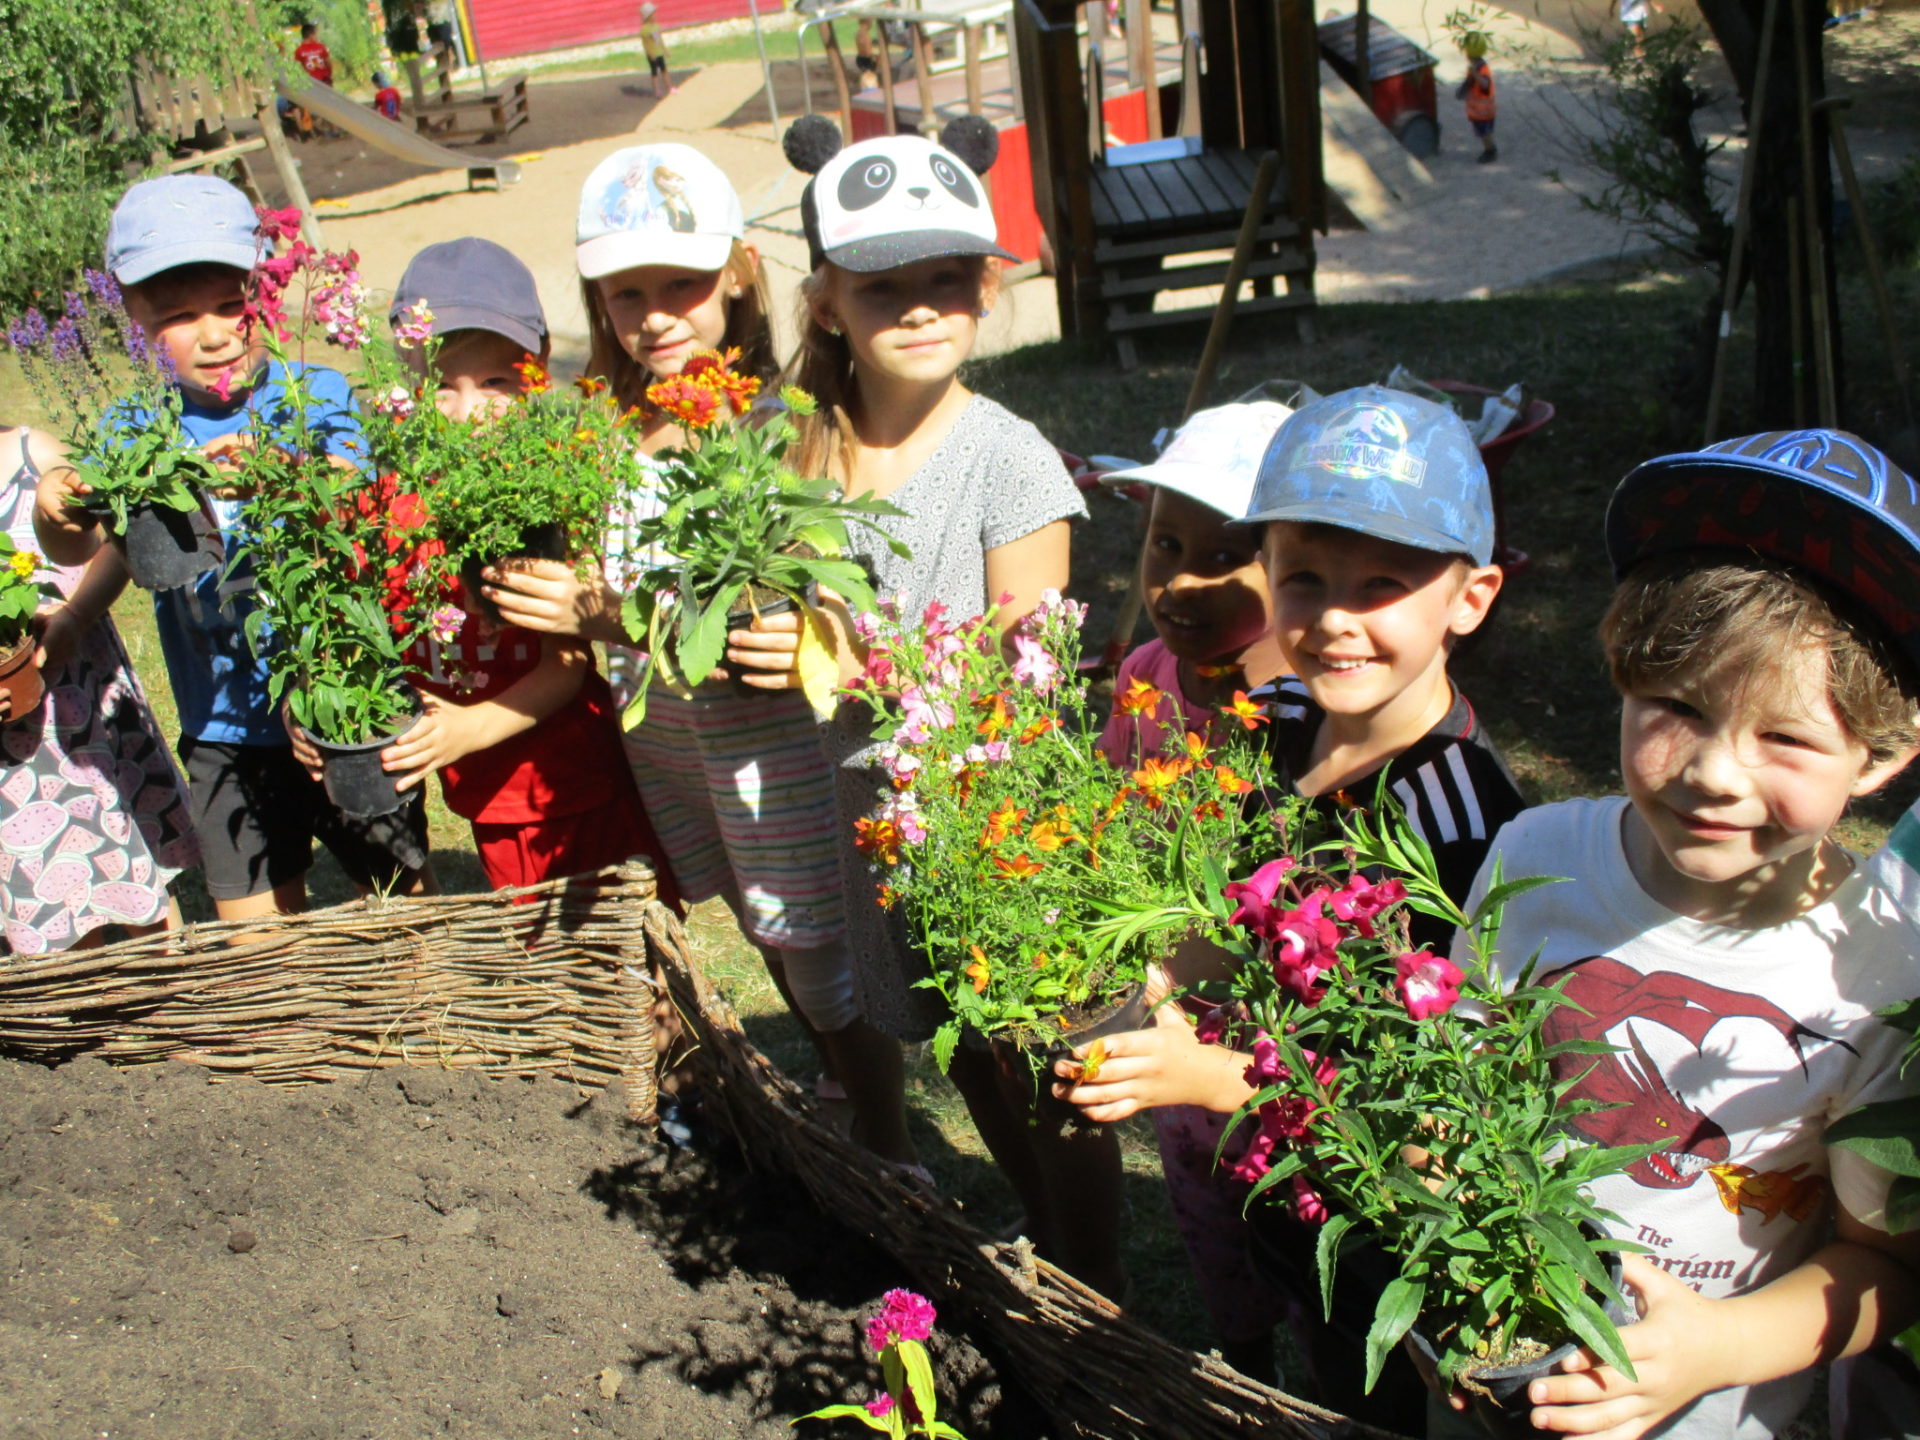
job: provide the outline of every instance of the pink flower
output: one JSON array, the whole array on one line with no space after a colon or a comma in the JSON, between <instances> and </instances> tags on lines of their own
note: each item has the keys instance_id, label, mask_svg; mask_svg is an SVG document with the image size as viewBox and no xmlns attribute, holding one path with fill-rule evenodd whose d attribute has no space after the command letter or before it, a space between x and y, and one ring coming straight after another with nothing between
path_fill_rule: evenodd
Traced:
<instances>
[{"instance_id":1,"label":"pink flower","mask_svg":"<svg viewBox=\"0 0 1920 1440\"><path fill-rule=\"evenodd\" d=\"M1225 1169L1235 1179L1250 1185L1257 1182L1271 1167L1271 1157L1278 1138L1262 1124L1240 1156L1226 1164Z\"/></svg>"},{"instance_id":2,"label":"pink flower","mask_svg":"<svg viewBox=\"0 0 1920 1440\"><path fill-rule=\"evenodd\" d=\"M1253 1047L1253 1059L1246 1069L1245 1078L1247 1084L1260 1088L1288 1079L1291 1075L1290 1069L1280 1060L1278 1043L1263 1030L1256 1038Z\"/></svg>"},{"instance_id":3,"label":"pink flower","mask_svg":"<svg viewBox=\"0 0 1920 1440\"><path fill-rule=\"evenodd\" d=\"M928 700L918 686L908 686L900 693L904 721L895 738L910 744L924 744L935 730L945 730L953 724L954 712L950 703L940 699Z\"/></svg>"},{"instance_id":4,"label":"pink flower","mask_svg":"<svg viewBox=\"0 0 1920 1440\"><path fill-rule=\"evenodd\" d=\"M979 765L1001 763L1009 758L1010 750L1009 741L994 741L983 744L976 744L968 747L964 753L966 763Z\"/></svg>"},{"instance_id":5,"label":"pink flower","mask_svg":"<svg viewBox=\"0 0 1920 1440\"><path fill-rule=\"evenodd\" d=\"M1284 856L1260 866L1246 881L1229 883L1223 890L1223 898L1237 902L1237 908L1229 918L1229 923L1243 926L1257 934L1265 934L1264 923L1271 914L1275 913L1274 900L1283 878L1297 863L1292 857Z\"/></svg>"},{"instance_id":6,"label":"pink flower","mask_svg":"<svg viewBox=\"0 0 1920 1440\"><path fill-rule=\"evenodd\" d=\"M405 387L396 385L371 399L371 407L376 413L403 421L411 417L416 408L413 396Z\"/></svg>"},{"instance_id":7,"label":"pink flower","mask_svg":"<svg viewBox=\"0 0 1920 1440\"><path fill-rule=\"evenodd\" d=\"M905 1341L923 1342L930 1337L936 1317L935 1307L924 1297L904 1289L893 1289L882 1296L882 1309L867 1324L868 1343L877 1351L883 1351L896 1342Z\"/></svg>"},{"instance_id":8,"label":"pink flower","mask_svg":"<svg viewBox=\"0 0 1920 1440\"><path fill-rule=\"evenodd\" d=\"M1373 938L1375 934L1371 921L1389 906L1406 898L1406 888L1400 880L1391 879L1375 884L1362 874L1354 873L1341 890L1333 892L1329 906L1337 918L1353 924L1358 933L1365 938Z\"/></svg>"},{"instance_id":9,"label":"pink flower","mask_svg":"<svg viewBox=\"0 0 1920 1440\"><path fill-rule=\"evenodd\" d=\"M897 788L909 788L923 763L919 757L903 751L891 743L880 752L880 762Z\"/></svg>"},{"instance_id":10,"label":"pink flower","mask_svg":"<svg viewBox=\"0 0 1920 1440\"><path fill-rule=\"evenodd\" d=\"M1228 1025L1229 1013L1225 1006L1216 1006L1200 1019L1195 1026L1195 1037L1198 1042L1204 1044L1217 1044L1224 1039Z\"/></svg>"},{"instance_id":11,"label":"pink flower","mask_svg":"<svg viewBox=\"0 0 1920 1440\"><path fill-rule=\"evenodd\" d=\"M1322 890L1308 896L1298 909L1278 911L1267 918L1270 958L1277 982L1294 998L1306 1005L1317 1005L1322 992L1317 988L1320 976L1335 965L1341 936L1337 922L1321 912L1329 892ZM1256 935L1262 933L1261 927L1254 927Z\"/></svg>"},{"instance_id":12,"label":"pink flower","mask_svg":"<svg viewBox=\"0 0 1920 1440\"><path fill-rule=\"evenodd\" d=\"M421 298L404 313L404 317L392 325L393 338L397 346L404 349L419 347L432 337L434 317L426 301Z\"/></svg>"},{"instance_id":13,"label":"pink flower","mask_svg":"<svg viewBox=\"0 0 1920 1440\"><path fill-rule=\"evenodd\" d=\"M1463 972L1448 960L1423 950L1401 954L1397 959L1395 987L1410 1016L1418 1022L1449 1011L1460 997L1459 985L1464 978Z\"/></svg>"},{"instance_id":14,"label":"pink flower","mask_svg":"<svg viewBox=\"0 0 1920 1440\"><path fill-rule=\"evenodd\" d=\"M1059 663L1047 649L1035 640L1025 635L1016 635L1013 640L1016 656L1013 672L1015 679L1032 686L1040 694L1048 693L1057 682L1061 669Z\"/></svg>"},{"instance_id":15,"label":"pink flower","mask_svg":"<svg viewBox=\"0 0 1920 1440\"><path fill-rule=\"evenodd\" d=\"M264 241L292 240L299 234L301 212L295 207L276 210L259 205L256 209L259 234Z\"/></svg>"},{"instance_id":16,"label":"pink flower","mask_svg":"<svg viewBox=\"0 0 1920 1440\"><path fill-rule=\"evenodd\" d=\"M437 608L429 618L429 628L434 638L443 644L449 644L457 637L467 618L465 612L456 606L449 604Z\"/></svg>"},{"instance_id":17,"label":"pink flower","mask_svg":"<svg viewBox=\"0 0 1920 1440\"><path fill-rule=\"evenodd\" d=\"M877 1419L884 1419L895 1407L894 1397L890 1393L881 1392L865 1403L865 1408L870 1415Z\"/></svg>"},{"instance_id":18,"label":"pink flower","mask_svg":"<svg viewBox=\"0 0 1920 1440\"><path fill-rule=\"evenodd\" d=\"M1329 1219L1329 1212L1323 1199L1302 1174L1296 1174L1292 1179L1293 1196L1289 1205L1295 1218L1305 1224L1322 1225Z\"/></svg>"}]
</instances>

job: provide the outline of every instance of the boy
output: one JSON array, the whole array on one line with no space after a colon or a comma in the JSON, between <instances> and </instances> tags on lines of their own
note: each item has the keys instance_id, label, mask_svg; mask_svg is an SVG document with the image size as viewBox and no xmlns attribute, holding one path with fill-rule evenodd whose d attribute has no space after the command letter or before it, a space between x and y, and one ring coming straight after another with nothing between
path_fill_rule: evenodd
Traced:
<instances>
[{"instance_id":1,"label":"boy","mask_svg":"<svg viewBox=\"0 0 1920 1440\"><path fill-rule=\"evenodd\" d=\"M294 50L294 59L314 81L331 86L334 82L329 49L319 38L316 23L306 22L300 26L300 42Z\"/></svg>"},{"instance_id":2,"label":"boy","mask_svg":"<svg viewBox=\"0 0 1920 1440\"><path fill-rule=\"evenodd\" d=\"M268 690L267 670L243 638L253 579L244 567L229 577L220 563L183 588L154 593L156 621L183 731L178 752L188 777L194 825L201 838L207 889L221 920L302 910L314 836L322 838L357 885L404 887L422 881L427 860L424 809L417 803L394 816L362 821L340 814L296 761ZM182 423L191 441L216 456L249 444L256 414L272 419L288 409L287 373L267 362L259 334L243 317L246 281L260 251L255 211L241 191L216 177L181 175L138 182L122 197L111 219L105 263L121 286L128 317L174 368L183 400ZM36 505L35 530L46 553L60 563L83 564L101 542L98 522L64 504L79 489L74 472L62 468L42 481ZM324 367L302 366L311 431L338 465L355 465L361 434L345 379ZM208 496L210 519L229 547L237 543L247 507L239 495Z\"/></svg>"},{"instance_id":3,"label":"boy","mask_svg":"<svg viewBox=\"0 0 1920 1440\"><path fill-rule=\"evenodd\" d=\"M1560 982L1578 1007L1558 1011L1546 1039L1607 1041L1615 1054L1567 1060L1574 1094L1607 1103L1574 1124L1596 1144L1668 1141L1661 1152L1594 1186L1596 1198L1650 1254L1625 1259L1642 1318L1622 1333L1639 1378L1631 1381L1584 1353L1530 1388L1534 1423L1559 1432L1733 1440L1780 1434L1806 1404L1813 1365L1862 1351L1914 1315L1920 1238L1885 1232L1886 1173L1821 1142L1825 1125L1860 1103L1911 1092L1898 1070L1904 1038L1874 1011L1920 992L1914 941L1896 898L1827 834L1852 799L1878 789L1914 756L1920 651L1920 510L1911 481L1870 445L1836 431L1757 435L1647 462L1624 479L1607 511L1607 545L1620 584L1600 633L1622 702L1622 797L1562 802L1520 817L1494 843L1508 880L1543 874L1572 879L1518 896L1506 909L1496 964L1510 970L1539 949L1538 983Z\"/></svg>"},{"instance_id":4,"label":"boy","mask_svg":"<svg viewBox=\"0 0 1920 1440\"><path fill-rule=\"evenodd\" d=\"M1486 471L1465 423L1446 408L1376 385L1315 399L1283 423L1263 458L1246 522L1259 524L1280 652L1293 677L1280 682L1269 745L1272 788L1314 798L1313 812L1331 827L1342 809L1370 804L1382 781L1435 852L1441 880L1456 898L1464 896L1496 830L1524 807L1516 786L1446 671L1452 646L1483 623L1501 586L1501 571L1491 563L1495 523ZM1384 1277L1368 1273L1367 1251L1343 1260L1332 1323L1321 1324L1312 1230L1267 1204L1252 1213L1261 1277L1295 1304L1297 1333L1326 1403L1368 1423L1410 1434L1424 1424L1424 1397L1410 1366L1390 1373L1370 1396L1362 1391L1364 1340ZM1245 1056L1220 1045L1201 1044L1175 1007L1166 1006L1154 1030L1109 1039L1098 1082L1064 1092L1096 1122L1115 1121L1149 1105L1192 1104L1230 1115L1252 1096ZM1416 938L1440 939L1428 917L1415 917Z\"/></svg>"},{"instance_id":5,"label":"boy","mask_svg":"<svg viewBox=\"0 0 1920 1440\"><path fill-rule=\"evenodd\" d=\"M1494 79L1486 59L1488 40L1484 34L1472 31L1462 43L1468 61L1466 76L1456 91L1456 97L1464 100L1467 119L1483 147L1476 161L1482 164L1490 163L1498 157L1494 134L1497 111Z\"/></svg>"},{"instance_id":6,"label":"boy","mask_svg":"<svg viewBox=\"0 0 1920 1440\"><path fill-rule=\"evenodd\" d=\"M404 774L399 788L417 786L438 769L448 808L469 821L488 881L498 889L597 869L641 854L650 858L668 903L673 903L671 871L648 822L621 743L612 696L587 646L510 627L496 631L471 613L448 642L423 642L411 657L422 668L415 681L427 696L425 715L382 755L385 770ZM396 324L419 304L431 311L439 341L433 376L438 408L454 421L466 421L512 403L524 384L515 366L530 359L545 365L551 344L533 276L515 256L490 240L466 238L430 245L411 261L396 290L390 316Z\"/></svg>"},{"instance_id":7,"label":"boy","mask_svg":"<svg viewBox=\"0 0 1920 1440\"><path fill-rule=\"evenodd\" d=\"M640 6L640 37L649 68L650 80L654 96L658 99L677 92L677 87L671 86L667 54L661 27L657 19L657 5L650 1Z\"/></svg>"}]
</instances>

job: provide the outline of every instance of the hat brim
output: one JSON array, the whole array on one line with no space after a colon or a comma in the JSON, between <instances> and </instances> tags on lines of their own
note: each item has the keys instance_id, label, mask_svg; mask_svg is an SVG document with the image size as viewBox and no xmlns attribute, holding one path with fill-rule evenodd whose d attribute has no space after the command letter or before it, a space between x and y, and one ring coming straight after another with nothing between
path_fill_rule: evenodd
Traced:
<instances>
[{"instance_id":1,"label":"hat brim","mask_svg":"<svg viewBox=\"0 0 1920 1440\"><path fill-rule=\"evenodd\" d=\"M1176 493L1223 515L1230 521L1240 521L1241 507L1222 506L1211 492L1219 491L1218 472L1201 466L1157 462L1125 470L1102 473L1099 478L1100 484L1111 487L1131 483Z\"/></svg>"},{"instance_id":2,"label":"hat brim","mask_svg":"<svg viewBox=\"0 0 1920 1440\"><path fill-rule=\"evenodd\" d=\"M433 333L440 338L460 330L482 330L499 335L520 346L530 355L538 357L547 344L547 333L523 320L486 307L467 305L452 305L443 307L433 307ZM397 322L404 317L404 310L395 310L389 318Z\"/></svg>"},{"instance_id":3,"label":"hat brim","mask_svg":"<svg viewBox=\"0 0 1920 1440\"><path fill-rule=\"evenodd\" d=\"M824 258L843 269L856 273L876 273L927 259L981 255L1019 262L1020 257L996 243L965 231L918 230L854 241L824 249Z\"/></svg>"},{"instance_id":4,"label":"hat brim","mask_svg":"<svg viewBox=\"0 0 1920 1440\"><path fill-rule=\"evenodd\" d=\"M585 279L596 279L644 265L662 265L715 273L725 268L732 255L735 238L725 234L694 234L651 229L643 231L620 231L596 237L577 245L578 273Z\"/></svg>"},{"instance_id":5,"label":"hat brim","mask_svg":"<svg viewBox=\"0 0 1920 1440\"><path fill-rule=\"evenodd\" d=\"M251 271L262 254L256 240L244 243L200 236L175 243L143 250L112 269L115 280L122 285L139 284L165 271L195 264L219 264L243 271Z\"/></svg>"},{"instance_id":6,"label":"hat brim","mask_svg":"<svg viewBox=\"0 0 1920 1440\"><path fill-rule=\"evenodd\" d=\"M1458 539L1418 524L1402 516L1376 510L1365 510L1348 503L1298 502L1248 514L1241 521L1247 524L1287 522L1325 525L1439 554L1464 556L1480 567L1491 563L1491 550L1485 555L1475 554L1463 548Z\"/></svg>"},{"instance_id":7,"label":"hat brim","mask_svg":"<svg viewBox=\"0 0 1920 1440\"><path fill-rule=\"evenodd\" d=\"M1754 457L1702 452L1661 457L1640 465L1621 482L1608 505L1605 527L1606 546L1616 579L1650 556L1682 550L1743 550L1793 565L1846 595L1878 619L1914 663L1920 667L1920 534L1868 499L1807 471Z\"/></svg>"}]
</instances>

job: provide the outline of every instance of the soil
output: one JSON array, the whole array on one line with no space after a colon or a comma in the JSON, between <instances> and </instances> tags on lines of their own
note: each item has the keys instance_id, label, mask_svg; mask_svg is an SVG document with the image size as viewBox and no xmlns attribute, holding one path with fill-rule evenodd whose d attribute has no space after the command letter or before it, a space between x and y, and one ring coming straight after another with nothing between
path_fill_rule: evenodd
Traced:
<instances>
[{"instance_id":1,"label":"soil","mask_svg":"<svg viewBox=\"0 0 1920 1440\"><path fill-rule=\"evenodd\" d=\"M885 1256L817 1213L787 1180L750 1174L713 1142L679 1150L626 1123L619 1087L590 1100L560 1081L493 1081L472 1073L408 1067L333 1086L274 1090L247 1079L211 1085L205 1071L183 1063L128 1071L84 1060L57 1068L0 1061L0 1383L8 1437L139 1436L163 1440L457 1436L770 1437L794 1434L787 1421L822 1404L868 1398L879 1371L858 1330L884 1289L910 1282ZM947 1418L964 1433L1038 1437L1030 1405L1003 1395L988 1363L953 1332L949 1315L933 1342Z\"/></svg>"}]
</instances>

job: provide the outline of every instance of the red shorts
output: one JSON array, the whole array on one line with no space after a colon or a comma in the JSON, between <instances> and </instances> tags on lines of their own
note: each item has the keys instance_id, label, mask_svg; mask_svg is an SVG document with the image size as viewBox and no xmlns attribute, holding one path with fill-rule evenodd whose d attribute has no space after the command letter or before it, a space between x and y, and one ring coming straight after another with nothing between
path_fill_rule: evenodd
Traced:
<instances>
[{"instance_id":1,"label":"red shorts","mask_svg":"<svg viewBox=\"0 0 1920 1440\"><path fill-rule=\"evenodd\" d=\"M677 908L679 903L670 867L637 798L630 789L594 809L543 821L496 823L471 822L477 851L490 883L496 888L531 884L620 864L636 855L647 860L658 878L660 900Z\"/></svg>"}]
</instances>

